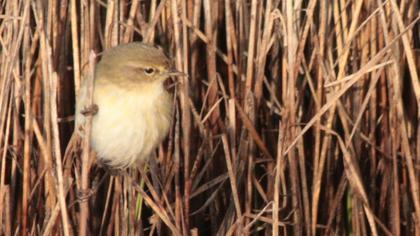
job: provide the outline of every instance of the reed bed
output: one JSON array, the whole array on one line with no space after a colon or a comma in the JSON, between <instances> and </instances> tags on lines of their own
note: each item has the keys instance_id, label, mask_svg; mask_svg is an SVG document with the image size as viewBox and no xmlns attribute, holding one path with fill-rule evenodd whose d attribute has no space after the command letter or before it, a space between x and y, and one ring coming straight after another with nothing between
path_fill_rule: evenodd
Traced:
<instances>
[{"instance_id":1,"label":"reed bed","mask_svg":"<svg viewBox=\"0 0 420 236\"><path fill-rule=\"evenodd\" d=\"M420 235L419 159L420 155L420 57L419 2L410 0L345 1L281 0L147 0L60 0L0 0L0 234L5 235L347 235ZM94 153L83 154L82 143L73 136L75 96L82 80L87 78L103 50L130 41L144 41L161 45L179 69L190 76L173 83L168 88L174 93L174 123L169 136L146 166L128 170L121 175L112 175L96 164Z\"/></svg>"}]
</instances>

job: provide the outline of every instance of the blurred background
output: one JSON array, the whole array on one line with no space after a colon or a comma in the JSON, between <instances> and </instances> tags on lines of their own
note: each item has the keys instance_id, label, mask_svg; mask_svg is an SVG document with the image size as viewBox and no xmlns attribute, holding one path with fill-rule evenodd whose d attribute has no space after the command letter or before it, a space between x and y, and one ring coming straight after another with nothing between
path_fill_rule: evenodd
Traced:
<instances>
[{"instance_id":1,"label":"blurred background","mask_svg":"<svg viewBox=\"0 0 420 236\"><path fill-rule=\"evenodd\" d=\"M419 2L408 0L381 0L373 1L351 0L215 0L0 0L0 235L269 235L420 235L419 163L420 153L420 82L419 78L420 52ZM74 101L81 82L89 75L89 54L95 52L99 61L102 50L130 41L143 41L160 45L172 59L177 68L190 76L169 84L168 88L174 95L175 121L168 137L145 168L134 168L121 175L111 175L97 164L93 154L82 162L82 146L72 137L74 122Z\"/></svg>"}]
</instances>

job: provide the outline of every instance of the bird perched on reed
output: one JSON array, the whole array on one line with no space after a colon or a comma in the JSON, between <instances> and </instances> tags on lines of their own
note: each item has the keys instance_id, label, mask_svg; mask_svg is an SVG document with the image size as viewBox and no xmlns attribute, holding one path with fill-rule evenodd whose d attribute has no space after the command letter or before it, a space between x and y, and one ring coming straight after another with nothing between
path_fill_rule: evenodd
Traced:
<instances>
[{"instance_id":1,"label":"bird perched on reed","mask_svg":"<svg viewBox=\"0 0 420 236\"><path fill-rule=\"evenodd\" d=\"M99 108L92 119L91 134L91 147L96 151L99 161L114 169L123 169L137 162L144 162L164 139L168 133L171 124L172 114L172 97L164 88L164 81L171 76L183 75L183 73L171 69L168 57L159 49L149 44L135 42L117 46L106 51L95 68L93 102ZM85 81L81 86L76 103L76 131L87 121L83 113L88 99L87 85Z\"/></svg>"}]
</instances>

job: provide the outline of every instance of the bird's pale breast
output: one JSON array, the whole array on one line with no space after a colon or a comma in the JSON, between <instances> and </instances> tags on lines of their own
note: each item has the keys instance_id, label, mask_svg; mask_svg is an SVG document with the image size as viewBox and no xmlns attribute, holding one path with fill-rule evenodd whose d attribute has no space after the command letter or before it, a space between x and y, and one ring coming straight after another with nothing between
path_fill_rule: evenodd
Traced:
<instances>
[{"instance_id":1,"label":"bird's pale breast","mask_svg":"<svg viewBox=\"0 0 420 236\"><path fill-rule=\"evenodd\" d=\"M128 85L129 89L123 89L114 85L96 85L94 95L94 102L98 107L98 113L93 117L92 126L92 147L97 153L99 159L110 166L120 168L126 167L137 161L143 161L147 159L168 133L171 121L171 99L169 94L165 90L161 84L150 83L146 86L134 87ZM84 118L79 115L77 124Z\"/></svg>"}]
</instances>

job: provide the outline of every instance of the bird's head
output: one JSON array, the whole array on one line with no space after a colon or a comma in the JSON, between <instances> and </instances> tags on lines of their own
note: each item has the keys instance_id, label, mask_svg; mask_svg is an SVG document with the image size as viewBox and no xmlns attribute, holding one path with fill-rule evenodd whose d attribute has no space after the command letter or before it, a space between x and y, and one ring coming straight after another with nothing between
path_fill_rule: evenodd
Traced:
<instances>
[{"instance_id":1,"label":"bird's head","mask_svg":"<svg viewBox=\"0 0 420 236\"><path fill-rule=\"evenodd\" d=\"M172 68L171 63L168 57L164 54L162 50L152 45L144 43L134 42L133 43L123 44L105 51L100 62L97 64L96 71L95 80L100 81L98 80L106 81L118 84L127 84L132 85L148 83L163 83L168 77L175 76L186 75Z\"/></svg>"}]
</instances>

